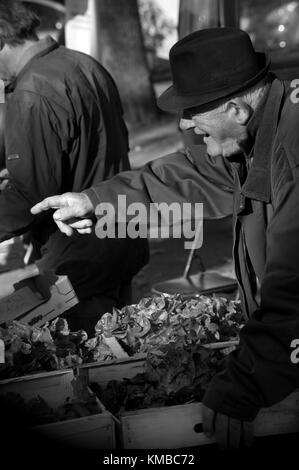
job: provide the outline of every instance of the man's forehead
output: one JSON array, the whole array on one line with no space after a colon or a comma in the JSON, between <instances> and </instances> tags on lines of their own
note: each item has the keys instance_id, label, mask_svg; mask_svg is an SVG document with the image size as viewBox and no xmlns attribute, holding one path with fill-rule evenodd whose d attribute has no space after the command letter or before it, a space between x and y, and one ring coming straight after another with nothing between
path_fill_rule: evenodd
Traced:
<instances>
[{"instance_id":1,"label":"man's forehead","mask_svg":"<svg viewBox=\"0 0 299 470\"><path fill-rule=\"evenodd\" d=\"M183 110L183 112L181 118L183 119L190 120L195 116L196 116L200 119L206 120L207 119L209 120L214 118L218 113L217 110L218 110L218 106L212 109L208 110L203 110L202 107L198 107L190 108Z\"/></svg>"},{"instance_id":2,"label":"man's forehead","mask_svg":"<svg viewBox=\"0 0 299 470\"><path fill-rule=\"evenodd\" d=\"M216 100L209 103L199 105L187 108L185 108L182 112L182 117L188 119L192 118L192 116L197 115L199 114L203 116L207 116L212 115L209 113L215 114L220 110L218 109L222 107L226 104L233 98L231 97L224 97L226 98Z\"/></svg>"},{"instance_id":3,"label":"man's forehead","mask_svg":"<svg viewBox=\"0 0 299 470\"><path fill-rule=\"evenodd\" d=\"M186 119L188 120L192 119L193 116L198 114L202 112L201 111L199 107L191 107L193 108L188 108L183 110L181 116L182 119Z\"/></svg>"}]
</instances>

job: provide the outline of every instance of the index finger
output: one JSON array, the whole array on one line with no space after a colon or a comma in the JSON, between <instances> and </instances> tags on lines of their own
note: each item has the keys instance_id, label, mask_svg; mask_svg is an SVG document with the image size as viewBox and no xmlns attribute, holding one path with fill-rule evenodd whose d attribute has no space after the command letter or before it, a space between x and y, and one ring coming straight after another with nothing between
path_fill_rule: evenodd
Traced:
<instances>
[{"instance_id":1,"label":"index finger","mask_svg":"<svg viewBox=\"0 0 299 470\"><path fill-rule=\"evenodd\" d=\"M51 196L38 203L31 208L31 213L35 215L44 211L51 209L57 209L63 207L63 201L61 197L62 196Z\"/></svg>"}]
</instances>

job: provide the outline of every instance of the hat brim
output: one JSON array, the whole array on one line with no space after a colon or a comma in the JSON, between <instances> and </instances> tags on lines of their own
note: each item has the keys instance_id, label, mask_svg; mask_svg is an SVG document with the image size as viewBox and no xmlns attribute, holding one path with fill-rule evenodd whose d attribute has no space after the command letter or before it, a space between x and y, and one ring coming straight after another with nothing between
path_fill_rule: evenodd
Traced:
<instances>
[{"instance_id":1,"label":"hat brim","mask_svg":"<svg viewBox=\"0 0 299 470\"><path fill-rule=\"evenodd\" d=\"M270 64L270 59L265 53L256 52L257 57L261 67L258 73L246 81L239 84L228 87L229 86L219 89L215 89L207 93L207 92L196 95L181 95L177 93L173 85L164 91L157 100L158 105L162 110L174 113L181 112L187 108L191 108L195 106L204 106L212 104L212 103L227 97L228 98L234 94L242 91L252 86L262 79L268 71Z\"/></svg>"}]
</instances>

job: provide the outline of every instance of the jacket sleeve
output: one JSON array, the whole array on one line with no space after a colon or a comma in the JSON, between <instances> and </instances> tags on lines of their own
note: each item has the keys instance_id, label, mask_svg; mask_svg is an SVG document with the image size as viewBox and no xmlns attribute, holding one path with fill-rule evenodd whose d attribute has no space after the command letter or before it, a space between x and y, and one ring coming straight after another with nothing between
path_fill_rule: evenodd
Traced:
<instances>
[{"instance_id":1,"label":"jacket sleeve","mask_svg":"<svg viewBox=\"0 0 299 470\"><path fill-rule=\"evenodd\" d=\"M239 348L228 356L225 371L214 377L204 398L205 405L223 414L242 420L253 420L261 407L267 407L279 402L297 388L299 384L299 360L292 360L294 350L291 345L294 340L299 340L299 254L298 245L299 223L299 177L293 181L285 184L280 192L272 219L268 227L267 242L267 261L261 287L261 301L260 308L248 321L241 332Z\"/></svg>"},{"instance_id":2,"label":"jacket sleeve","mask_svg":"<svg viewBox=\"0 0 299 470\"><path fill-rule=\"evenodd\" d=\"M205 154L203 146L194 146L184 151L165 156L149 163L140 170L128 171L115 176L107 182L103 182L89 189L84 191L91 200L95 208L100 203L110 203L117 209L119 195L125 195L127 205L137 202L143 203L146 207L151 203L165 203L169 204L189 202L194 203L203 203L204 218L220 218L232 214L233 206L233 177L228 164L222 158L214 159L210 158Z\"/></svg>"},{"instance_id":3,"label":"jacket sleeve","mask_svg":"<svg viewBox=\"0 0 299 470\"><path fill-rule=\"evenodd\" d=\"M0 196L0 241L26 232L37 219L30 213L31 206L46 197L57 194L63 190L62 173L62 168L66 161L67 151L71 137L72 131L69 125L69 119L66 113L58 104L50 103L44 98L33 93L21 93L16 91L16 96L12 96L8 102L5 125L6 164L10 177L10 182Z\"/></svg>"}]
</instances>

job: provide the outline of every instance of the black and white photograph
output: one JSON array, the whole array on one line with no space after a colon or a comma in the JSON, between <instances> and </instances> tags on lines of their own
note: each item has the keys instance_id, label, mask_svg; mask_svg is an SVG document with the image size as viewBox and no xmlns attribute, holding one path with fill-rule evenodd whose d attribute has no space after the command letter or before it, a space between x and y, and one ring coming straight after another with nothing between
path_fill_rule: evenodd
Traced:
<instances>
[{"instance_id":1,"label":"black and white photograph","mask_svg":"<svg viewBox=\"0 0 299 470\"><path fill-rule=\"evenodd\" d=\"M299 1L257 0L0 0L0 448L3 459L42 470L47 463L73 468L118 466L126 468L173 465L183 467L242 462L289 461L299 448Z\"/></svg>"}]
</instances>

